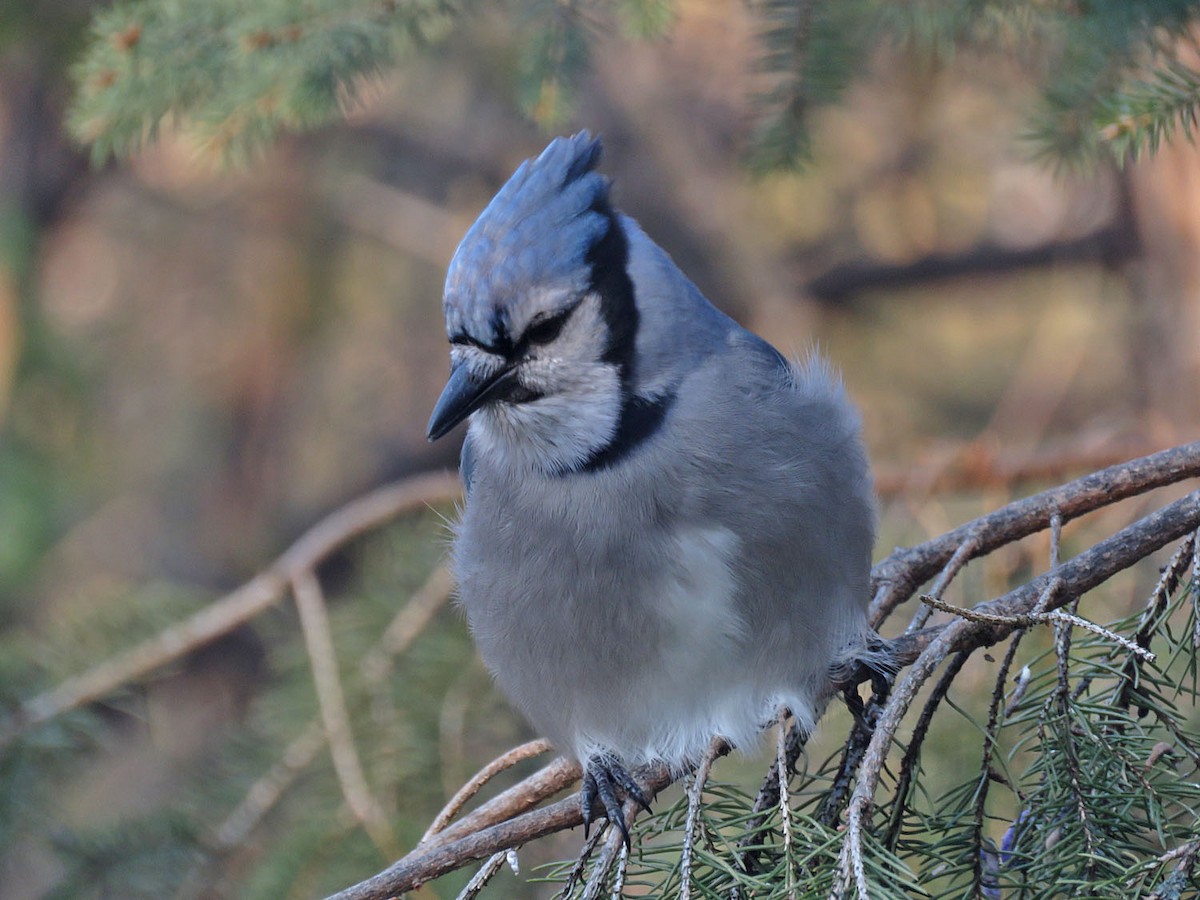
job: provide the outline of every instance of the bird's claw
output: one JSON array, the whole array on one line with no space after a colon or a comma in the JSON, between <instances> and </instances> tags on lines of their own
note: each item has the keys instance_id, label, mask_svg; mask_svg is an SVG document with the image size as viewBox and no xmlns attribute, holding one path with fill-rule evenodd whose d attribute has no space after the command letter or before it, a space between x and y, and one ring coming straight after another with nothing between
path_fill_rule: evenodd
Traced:
<instances>
[{"instance_id":1,"label":"bird's claw","mask_svg":"<svg viewBox=\"0 0 1200 900\"><path fill-rule=\"evenodd\" d=\"M650 812L650 805L640 785L616 757L608 754L591 757L586 764L581 793L581 809L585 839L588 835L593 817L593 807L598 797L605 811L606 817L619 828L626 848L631 849L631 839L618 793L618 789L635 802L646 812Z\"/></svg>"},{"instance_id":2,"label":"bird's claw","mask_svg":"<svg viewBox=\"0 0 1200 900\"><path fill-rule=\"evenodd\" d=\"M877 635L872 635L865 647L866 653L831 670L832 679L841 691L849 710L857 723L868 731L871 727L869 713L878 710L888 699L895 677L895 667L892 663L892 643ZM874 702L868 709L857 692L858 684L870 681Z\"/></svg>"}]
</instances>

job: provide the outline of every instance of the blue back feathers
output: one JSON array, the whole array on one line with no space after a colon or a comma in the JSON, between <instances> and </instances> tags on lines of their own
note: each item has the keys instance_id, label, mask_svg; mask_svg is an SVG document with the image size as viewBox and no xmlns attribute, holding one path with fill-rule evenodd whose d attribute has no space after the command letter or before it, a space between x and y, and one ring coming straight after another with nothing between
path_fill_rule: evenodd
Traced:
<instances>
[{"instance_id":1,"label":"blue back feathers","mask_svg":"<svg viewBox=\"0 0 1200 900\"><path fill-rule=\"evenodd\" d=\"M569 138L555 138L537 158L523 162L467 232L450 263L445 290L447 325L451 338L460 333L490 346L504 345L513 336L509 327L515 309L533 288L559 289L575 294L587 288L591 275L586 255L613 224L608 202L609 180L595 171L602 153L602 144L585 130Z\"/></svg>"}]
</instances>

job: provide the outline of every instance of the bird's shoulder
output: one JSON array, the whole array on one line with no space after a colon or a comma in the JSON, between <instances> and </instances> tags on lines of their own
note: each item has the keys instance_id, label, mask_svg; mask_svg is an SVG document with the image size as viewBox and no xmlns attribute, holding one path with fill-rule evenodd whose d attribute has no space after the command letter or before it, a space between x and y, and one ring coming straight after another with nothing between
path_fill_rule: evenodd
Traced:
<instances>
[{"instance_id":1,"label":"bird's shoulder","mask_svg":"<svg viewBox=\"0 0 1200 900\"><path fill-rule=\"evenodd\" d=\"M755 436L762 438L762 431L786 435L811 428L815 421L838 424L851 431L857 430L857 417L838 375L821 355L813 352L799 359L789 359L764 339L736 325L728 331L720 347L706 357L680 386L678 396L685 401L681 406L681 418L690 417L707 420L715 435L749 427ZM753 435L743 433L743 440L748 442Z\"/></svg>"}]
</instances>

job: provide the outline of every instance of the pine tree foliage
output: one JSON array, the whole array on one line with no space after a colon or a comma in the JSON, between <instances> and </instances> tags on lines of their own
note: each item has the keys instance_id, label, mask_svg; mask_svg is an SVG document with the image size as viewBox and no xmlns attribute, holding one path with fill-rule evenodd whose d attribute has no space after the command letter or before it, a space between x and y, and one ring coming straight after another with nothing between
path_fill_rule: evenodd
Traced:
<instances>
[{"instance_id":1,"label":"pine tree foliage","mask_svg":"<svg viewBox=\"0 0 1200 900\"><path fill-rule=\"evenodd\" d=\"M154 138L164 125L175 124L195 134L206 149L222 157L238 157L263 144L283 129L300 130L330 121L351 101L366 79L446 34L453 9L443 0L372 0L245 3L237 0L191 3L184 0L138 0L96 14L90 46L76 73L80 93L69 123L77 135L92 145L95 158L130 154Z\"/></svg>"},{"instance_id":2,"label":"pine tree foliage","mask_svg":"<svg viewBox=\"0 0 1200 900\"><path fill-rule=\"evenodd\" d=\"M1192 33L1198 0L1108 0L1086 3L1022 0L928 0L901 4L877 0L762 0L755 7L761 25L759 63L768 84L756 101L760 119L750 159L760 169L794 165L809 154L811 111L832 102L886 50L902 53L921 66L950 64L965 53L976 54L975 66L1019 54L1043 96L1026 129L1036 151L1060 166L1092 162L1103 150L1123 160L1154 149L1177 129L1190 136L1194 132L1200 95L1199 53ZM188 3L181 0L135 0L96 14L89 46L77 68L77 93L70 124L99 159L134 152L166 126L183 127L214 155L238 157L267 142L281 130L300 130L331 121L373 74L402 64L464 22L464 11L448 0L363 0L342 4L328 0ZM515 6L518 76L515 95L525 111L548 127L559 127L568 116L597 39L616 33L643 39L668 34L676 12L670 0L520 0Z\"/></svg>"}]
</instances>

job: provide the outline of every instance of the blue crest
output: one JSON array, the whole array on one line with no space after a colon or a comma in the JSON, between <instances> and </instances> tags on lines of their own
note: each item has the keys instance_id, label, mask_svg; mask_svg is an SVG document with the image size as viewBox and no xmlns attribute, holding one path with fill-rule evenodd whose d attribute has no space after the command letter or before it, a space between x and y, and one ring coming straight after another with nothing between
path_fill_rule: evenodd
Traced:
<instances>
[{"instance_id":1,"label":"blue crest","mask_svg":"<svg viewBox=\"0 0 1200 900\"><path fill-rule=\"evenodd\" d=\"M445 287L445 304L449 333L464 332L488 344L505 341L513 308L535 287L561 288L574 293L586 289L591 276L586 254L605 234L613 221L608 205L609 180L595 171L602 155L602 143L584 130L569 138L555 138L537 158L523 162L469 229L451 261Z\"/></svg>"}]
</instances>

